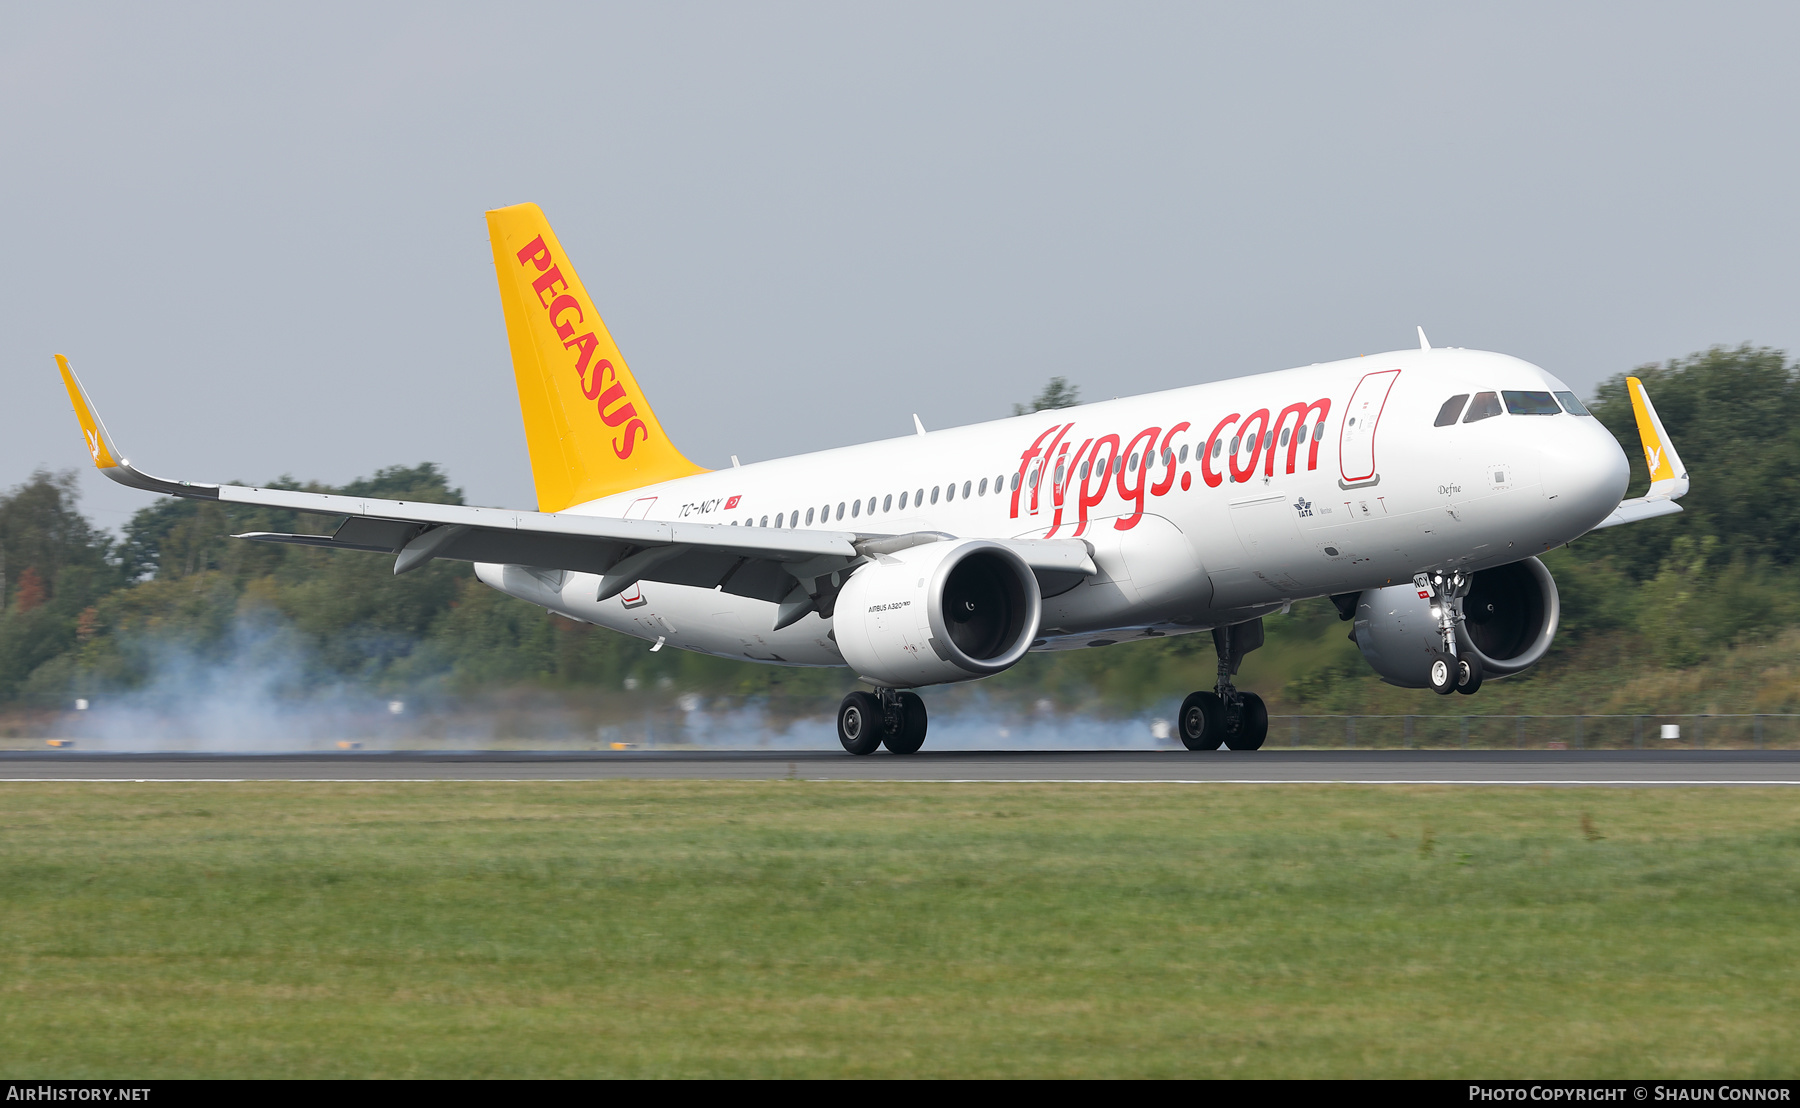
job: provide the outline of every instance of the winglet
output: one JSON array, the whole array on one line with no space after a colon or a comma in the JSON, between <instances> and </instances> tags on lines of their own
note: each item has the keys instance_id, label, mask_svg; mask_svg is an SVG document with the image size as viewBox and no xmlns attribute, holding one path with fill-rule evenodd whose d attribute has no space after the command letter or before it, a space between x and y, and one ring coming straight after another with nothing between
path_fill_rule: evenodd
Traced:
<instances>
[{"instance_id":1,"label":"winglet","mask_svg":"<svg viewBox=\"0 0 1800 1108\"><path fill-rule=\"evenodd\" d=\"M135 468L121 454L64 355L56 354L55 358L84 437L85 444L96 467L109 478L121 484L148 491L183 497L217 498L218 486L165 480L143 473Z\"/></svg>"},{"instance_id":2,"label":"winglet","mask_svg":"<svg viewBox=\"0 0 1800 1108\"><path fill-rule=\"evenodd\" d=\"M1640 379L1629 375L1627 385L1651 481L1645 500L1672 500L1680 498L1689 490L1688 474Z\"/></svg>"},{"instance_id":3,"label":"winglet","mask_svg":"<svg viewBox=\"0 0 1800 1108\"><path fill-rule=\"evenodd\" d=\"M1432 349L1421 324L1417 328L1417 330L1420 346L1420 350L1425 351Z\"/></svg>"},{"instance_id":4,"label":"winglet","mask_svg":"<svg viewBox=\"0 0 1800 1108\"><path fill-rule=\"evenodd\" d=\"M82 385L74 374L65 356L57 354L55 358L83 434L86 445L96 467L104 471L119 466L119 455L98 415L89 400Z\"/></svg>"}]
</instances>

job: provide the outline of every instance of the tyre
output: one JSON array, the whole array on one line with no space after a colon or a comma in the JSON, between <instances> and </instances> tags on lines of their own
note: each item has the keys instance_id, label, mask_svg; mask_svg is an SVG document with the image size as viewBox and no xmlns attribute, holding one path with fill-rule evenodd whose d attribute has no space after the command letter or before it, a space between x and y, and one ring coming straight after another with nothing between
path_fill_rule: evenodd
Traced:
<instances>
[{"instance_id":1,"label":"tyre","mask_svg":"<svg viewBox=\"0 0 1800 1108\"><path fill-rule=\"evenodd\" d=\"M884 731L879 700L873 694L857 691L847 695L841 703L837 715L837 723L840 740L845 750L854 755L870 755L881 746Z\"/></svg>"},{"instance_id":2,"label":"tyre","mask_svg":"<svg viewBox=\"0 0 1800 1108\"><path fill-rule=\"evenodd\" d=\"M1429 684L1433 691L1441 695L1448 695L1456 690L1456 659L1444 653L1433 653L1428 676Z\"/></svg>"},{"instance_id":3,"label":"tyre","mask_svg":"<svg viewBox=\"0 0 1800 1108\"><path fill-rule=\"evenodd\" d=\"M921 748L926 735L928 719L925 704L917 694L909 691L898 692L900 723L898 734L886 735L882 742L892 754L907 755L915 753Z\"/></svg>"},{"instance_id":4,"label":"tyre","mask_svg":"<svg viewBox=\"0 0 1800 1108\"><path fill-rule=\"evenodd\" d=\"M1457 681L1456 691L1463 694L1472 695L1480 689L1483 679L1482 667L1478 658L1471 656L1466 658L1458 658L1456 666Z\"/></svg>"},{"instance_id":5,"label":"tyre","mask_svg":"<svg viewBox=\"0 0 1800 1108\"><path fill-rule=\"evenodd\" d=\"M1196 692L1189 695L1183 702L1178 719L1178 728L1183 745L1191 751L1216 750L1224 739L1224 707L1219 695L1211 692Z\"/></svg>"},{"instance_id":6,"label":"tyre","mask_svg":"<svg viewBox=\"0 0 1800 1108\"><path fill-rule=\"evenodd\" d=\"M1227 726L1226 743L1230 750L1256 750L1262 746L1266 738L1268 727L1268 715L1266 705L1261 697L1253 693L1241 693L1239 700L1239 717L1235 728Z\"/></svg>"}]
</instances>

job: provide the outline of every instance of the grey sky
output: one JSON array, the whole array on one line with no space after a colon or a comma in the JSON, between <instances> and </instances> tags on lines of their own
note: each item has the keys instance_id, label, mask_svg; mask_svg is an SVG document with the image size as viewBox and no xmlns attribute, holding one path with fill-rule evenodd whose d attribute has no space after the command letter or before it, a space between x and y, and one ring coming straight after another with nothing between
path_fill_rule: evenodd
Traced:
<instances>
[{"instance_id":1,"label":"grey sky","mask_svg":"<svg viewBox=\"0 0 1800 1108\"><path fill-rule=\"evenodd\" d=\"M671 436L700 464L715 466L909 432L913 410L931 427L998 417L1060 373L1094 399L1406 346L1421 323L1436 343L1502 350L1541 363L1584 389L1618 370L1725 342L1800 348L1795 268L1800 6L1780 5L834 5L354 6L5 5L0 43L0 192L13 223L0 268L0 485L86 461L50 356L67 352L129 455L154 473L191 479L262 480L281 473L338 482L389 464L439 460L476 503L533 504L482 210L528 199L543 205ZM88 509L115 529L149 497L84 476Z\"/></svg>"}]
</instances>

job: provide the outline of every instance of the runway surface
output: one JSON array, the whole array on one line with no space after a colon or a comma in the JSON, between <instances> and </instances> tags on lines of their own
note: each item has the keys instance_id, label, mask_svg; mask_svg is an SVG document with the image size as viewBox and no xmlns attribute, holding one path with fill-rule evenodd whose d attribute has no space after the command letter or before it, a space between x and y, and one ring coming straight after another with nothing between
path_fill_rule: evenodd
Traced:
<instances>
[{"instance_id":1,"label":"runway surface","mask_svg":"<svg viewBox=\"0 0 1800 1108\"><path fill-rule=\"evenodd\" d=\"M1183 751L955 752L854 757L838 752L733 751L334 753L247 755L0 752L0 781L550 781L604 779L665 779L980 782L1271 783L1668 786L1675 785L1800 785L1800 751L1347 751L1188 752Z\"/></svg>"}]
</instances>

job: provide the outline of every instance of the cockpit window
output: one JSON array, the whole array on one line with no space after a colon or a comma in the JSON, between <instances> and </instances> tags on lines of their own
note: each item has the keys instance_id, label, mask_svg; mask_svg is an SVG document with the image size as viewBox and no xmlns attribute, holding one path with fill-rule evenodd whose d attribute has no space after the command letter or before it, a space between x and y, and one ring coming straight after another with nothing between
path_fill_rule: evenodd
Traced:
<instances>
[{"instance_id":1,"label":"cockpit window","mask_svg":"<svg viewBox=\"0 0 1800 1108\"><path fill-rule=\"evenodd\" d=\"M1504 390L1503 393L1508 411L1515 415L1552 415L1561 414L1561 409L1549 391L1530 391Z\"/></svg>"},{"instance_id":2,"label":"cockpit window","mask_svg":"<svg viewBox=\"0 0 1800 1108\"><path fill-rule=\"evenodd\" d=\"M1555 392L1555 397L1560 401L1563 408L1569 414L1576 416L1587 416L1591 414L1573 392L1565 391Z\"/></svg>"},{"instance_id":3,"label":"cockpit window","mask_svg":"<svg viewBox=\"0 0 1800 1108\"><path fill-rule=\"evenodd\" d=\"M1468 401L1469 394L1458 394L1448 399L1441 408L1433 426L1442 427L1455 424L1462 411L1464 404Z\"/></svg>"},{"instance_id":4,"label":"cockpit window","mask_svg":"<svg viewBox=\"0 0 1800 1108\"><path fill-rule=\"evenodd\" d=\"M1502 410L1497 392L1482 392L1475 395L1463 420L1465 424L1474 422L1502 414Z\"/></svg>"}]
</instances>

